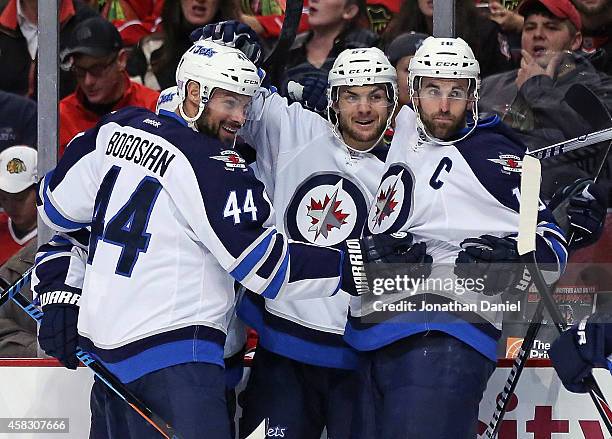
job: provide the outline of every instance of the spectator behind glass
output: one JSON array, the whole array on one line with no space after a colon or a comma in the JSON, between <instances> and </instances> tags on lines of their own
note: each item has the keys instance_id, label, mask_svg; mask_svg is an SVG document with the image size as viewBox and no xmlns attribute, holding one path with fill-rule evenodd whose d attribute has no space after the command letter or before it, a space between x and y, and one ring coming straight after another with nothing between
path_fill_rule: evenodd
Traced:
<instances>
[{"instance_id":1,"label":"spectator behind glass","mask_svg":"<svg viewBox=\"0 0 612 439\"><path fill-rule=\"evenodd\" d=\"M599 70L609 75L612 75L612 0L571 0L574 5L578 10L581 16L583 26L582 30L583 36L582 51L589 56L591 63Z\"/></svg>"},{"instance_id":2,"label":"spectator behind glass","mask_svg":"<svg viewBox=\"0 0 612 439\"><path fill-rule=\"evenodd\" d=\"M129 74L136 80L156 90L161 90L176 85L175 72L182 55L192 44L189 37L191 32L198 27L208 24L236 18L236 7L233 0L165 0L162 12L162 22L163 32L146 37L140 41L130 57L128 67Z\"/></svg>"},{"instance_id":3,"label":"spectator behind glass","mask_svg":"<svg viewBox=\"0 0 612 439\"><path fill-rule=\"evenodd\" d=\"M270 72L272 84L278 86L280 95L287 96L287 82L293 81L302 83L306 77L317 77L326 82L328 73L339 53L346 49L351 48L371 47L376 45L378 37L374 33L367 29L368 23L365 13L365 0L309 0L309 31L298 35L286 59L286 63L282 66L274 66L277 72Z\"/></svg>"},{"instance_id":4,"label":"spectator behind glass","mask_svg":"<svg viewBox=\"0 0 612 439\"><path fill-rule=\"evenodd\" d=\"M33 99L37 98L37 73L38 29L37 12L38 0L9 0L0 14L0 51L1 57L4 62L0 74L0 90L27 96ZM68 37L76 25L86 19L96 15L95 11L78 0L61 0L59 6L60 36L59 34L60 50L64 48ZM75 89L75 83L71 76L64 72L60 72L60 98L69 94Z\"/></svg>"},{"instance_id":5,"label":"spectator behind glass","mask_svg":"<svg viewBox=\"0 0 612 439\"><path fill-rule=\"evenodd\" d=\"M37 358L37 323L13 301L10 300L0 308L0 358ZM33 239L0 267L0 292L21 278L26 270L33 266L37 247L37 240ZM33 300L29 281L20 292L28 299Z\"/></svg>"},{"instance_id":6,"label":"spectator behind glass","mask_svg":"<svg viewBox=\"0 0 612 439\"><path fill-rule=\"evenodd\" d=\"M95 0L91 7L97 7L101 16L105 18L115 25L119 31L125 46L129 47L135 45L144 37L155 31L161 20L161 10L163 6L163 0Z\"/></svg>"},{"instance_id":7,"label":"spectator behind glass","mask_svg":"<svg viewBox=\"0 0 612 439\"><path fill-rule=\"evenodd\" d=\"M590 132L594 129L583 116L588 117L573 110L565 101L565 95L572 85L580 83L592 89L608 107L612 108L612 84L609 77L601 74L582 56L576 53L582 42L580 16L569 0L525 0L517 10L525 19L521 41L523 58L519 69L492 76L482 81L479 106L482 112L495 112L516 131L524 143L532 149L555 143ZM545 197L549 199L560 184L566 184L581 176L575 163L563 166L544 161L542 190ZM586 162L579 165L589 167Z\"/></svg>"},{"instance_id":8,"label":"spectator behind glass","mask_svg":"<svg viewBox=\"0 0 612 439\"><path fill-rule=\"evenodd\" d=\"M398 104L396 110L396 114L400 110L402 106L410 103L410 96L408 80L409 68L410 61L416 52L428 35L420 33L411 32L399 35L387 46L385 53L391 64L395 67L397 75L398 93Z\"/></svg>"},{"instance_id":9,"label":"spectator behind glass","mask_svg":"<svg viewBox=\"0 0 612 439\"><path fill-rule=\"evenodd\" d=\"M20 144L36 147L37 131L37 110L36 103L30 99L17 95L0 91L0 152L13 145Z\"/></svg>"},{"instance_id":10,"label":"spectator behind glass","mask_svg":"<svg viewBox=\"0 0 612 439\"><path fill-rule=\"evenodd\" d=\"M122 47L122 41L118 31L111 23L100 17L93 17L79 24L74 30L66 49L61 54L62 66L73 73L77 81L77 91L60 101L60 156L69 142L78 133L94 126L103 115L127 106L140 106L154 111L159 93L130 80L126 72L127 52Z\"/></svg>"},{"instance_id":11,"label":"spectator behind glass","mask_svg":"<svg viewBox=\"0 0 612 439\"><path fill-rule=\"evenodd\" d=\"M5 210L0 215L0 265L4 264L10 257L24 246L31 240L36 237L37 231L36 190L37 176L37 151L33 148L26 146L14 146L0 152L0 206Z\"/></svg>"},{"instance_id":12,"label":"spectator behind glass","mask_svg":"<svg viewBox=\"0 0 612 439\"><path fill-rule=\"evenodd\" d=\"M510 69L512 65L510 61L511 56L508 43L497 24L479 14L472 0L456 0L456 16L457 36L465 40L473 49L476 57L480 64L482 77ZM433 35L433 0L405 0L401 7L399 13L391 20L382 38L384 48L397 36L404 32L413 31Z\"/></svg>"}]
</instances>

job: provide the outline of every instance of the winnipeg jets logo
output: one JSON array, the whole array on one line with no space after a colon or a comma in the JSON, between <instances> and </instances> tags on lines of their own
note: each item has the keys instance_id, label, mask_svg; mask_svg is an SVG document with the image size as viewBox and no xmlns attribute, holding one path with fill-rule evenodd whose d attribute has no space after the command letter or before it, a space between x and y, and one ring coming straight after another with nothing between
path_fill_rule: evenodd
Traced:
<instances>
[{"instance_id":1,"label":"winnipeg jets logo","mask_svg":"<svg viewBox=\"0 0 612 439\"><path fill-rule=\"evenodd\" d=\"M217 156L210 156L210 158L216 160L221 161L225 163L226 170L233 171L236 169L240 169L243 171L247 171L246 166L246 162L236 151L232 150L225 150L221 151L221 155Z\"/></svg>"},{"instance_id":2,"label":"winnipeg jets logo","mask_svg":"<svg viewBox=\"0 0 612 439\"><path fill-rule=\"evenodd\" d=\"M389 217L395 210L398 203L395 198L397 191L396 187L403 174L402 170L399 175L395 179L391 186L386 189L386 190L381 187L375 201L375 216L374 221L377 226L380 226L385 218Z\"/></svg>"},{"instance_id":3,"label":"winnipeg jets logo","mask_svg":"<svg viewBox=\"0 0 612 439\"><path fill-rule=\"evenodd\" d=\"M487 159L494 163L500 164L502 167L502 172L509 173L513 172L520 173L522 168L522 162L519 156L508 154L500 154L498 159Z\"/></svg>"},{"instance_id":4,"label":"winnipeg jets logo","mask_svg":"<svg viewBox=\"0 0 612 439\"><path fill-rule=\"evenodd\" d=\"M315 233L315 242L320 235L327 238L330 231L335 228L339 230L342 225L347 223L346 219L350 215L342 211L341 205L342 201L338 201L338 191L341 187L341 179L336 186L334 191L331 197L326 194L323 202L311 198L310 204L307 208L309 217L312 218L312 226L307 230Z\"/></svg>"},{"instance_id":5,"label":"winnipeg jets logo","mask_svg":"<svg viewBox=\"0 0 612 439\"><path fill-rule=\"evenodd\" d=\"M367 232L372 233L391 233L396 232L402 228L407 222L411 210L413 193L414 181L411 170L402 163L395 163L390 166L383 176L368 214L367 228Z\"/></svg>"},{"instance_id":6,"label":"winnipeg jets logo","mask_svg":"<svg viewBox=\"0 0 612 439\"><path fill-rule=\"evenodd\" d=\"M287 206L285 213L285 225L288 236L295 240L308 242L319 245L334 246L349 238L359 237L366 219L368 205L364 191L352 181L338 174L325 173L313 175L306 179L295 192Z\"/></svg>"}]
</instances>

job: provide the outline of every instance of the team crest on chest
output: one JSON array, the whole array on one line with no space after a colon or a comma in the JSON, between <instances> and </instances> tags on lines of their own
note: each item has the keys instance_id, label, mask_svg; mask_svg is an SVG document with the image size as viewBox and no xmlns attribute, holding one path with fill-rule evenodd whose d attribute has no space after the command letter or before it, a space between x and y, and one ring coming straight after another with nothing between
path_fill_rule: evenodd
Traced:
<instances>
[{"instance_id":1,"label":"team crest on chest","mask_svg":"<svg viewBox=\"0 0 612 439\"><path fill-rule=\"evenodd\" d=\"M412 204L413 181L411 172L401 164L394 164L385 172L368 215L368 230L373 233L392 232L396 231L405 224Z\"/></svg>"},{"instance_id":2,"label":"team crest on chest","mask_svg":"<svg viewBox=\"0 0 612 439\"><path fill-rule=\"evenodd\" d=\"M509 154L500 154L498 159L487 159L492 162L499 164L502 168L502 172L507 174L514 173L520 173L522 168L522 162L521 158L515 155Z\"/></svg>"},{"instance_id":3,"label":"team crest on chest","mask_svg":"<svg viewBox=\"0 0 612 439\"><path fill-rule=\"evenodd\" d=\"M291 199L285 214L286 230L291 238L325 246L333 246L349 238L360 236L366 216L368 206L362 190L353 182L336 174L320 174L309 178L301 185Z\"/></svg>"},{"instance_id":4,"label":"team crest on chest","mask_svg":"<svg viewBox=\"0 0 612 439\"><path fill-rule=\"evenodd\" d=\"M225 163L226 170L233 171L237 169L244 171L246 171L246 161L241 157L239 153L234 150L224 150L217 156L211 156L209 158L220 161Z\"/></svg>"}]
</instances>

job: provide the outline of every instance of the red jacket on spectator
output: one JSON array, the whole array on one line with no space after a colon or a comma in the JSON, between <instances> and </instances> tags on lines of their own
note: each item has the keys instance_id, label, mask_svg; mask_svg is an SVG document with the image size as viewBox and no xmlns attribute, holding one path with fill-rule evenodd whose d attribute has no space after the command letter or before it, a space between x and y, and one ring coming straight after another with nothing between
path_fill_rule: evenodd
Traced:
<instances>
[{"instance_id":1,"label":"red jacket on spectator","mask_svg":"<svg viewBox=\"0 0 612 439\"><path fill-rule=\"evenodd\" d=\"M59 107L60 117L60 132L59 153L60 157L63 153L67 144L75 135L92 127L100 120L101 116L87 108L85 98L79 88L78 90L60 101ZM147 108L154 112L155 110L159 92L129 80L126 73L125 80L129 83L123 96L116 104L111 111L114 111L129 106L137 106Z\"/></svg>"},{"instance_id":2,"label":"red jacket on spectator","mask_svg":"<svg viewBox=\"0 0 612 439\"><path fill-rule=\"evenodd\" d=\"M30 97L36 100L36 59L33 61L28 50L27 42L20 29L17 19L17 0L9 0L0 15L0 58L4 61L0 73L0 90L6 91ZM85 19L96 15L95 11L78 0L61 0L59 9L60 33L59 37L61 50L65 41L76 25ZM75 81L69 72L60 71L60 96L66 96L75 89Z\"/></svg>"},{"instance_id":3,"label":"red jacket on spectator","mask_svg":"<svg viewBox=\"0 0 612 439\"><path fill-rule=\"evenodd\" d=\"M11 225L10 219L6 213L0 211L0 266L4 264L10 257L16 253L32 239L36 237L37 233L37 229L35 229L20 239L16 237Z\"/></svg>"},{"instance_id":4,"label":"red jacket on spectator","mask_svg":"<svg viewBox=\"0 0 612 439\"><path fill-rule=\"evenodd\" d=\"M161 12L164 0L106 0L106 3L102 6L101 15L111 21L119 31L125 46L134 46L144 37L156 31L161 21Z\"/></svg>"}]
</instances>

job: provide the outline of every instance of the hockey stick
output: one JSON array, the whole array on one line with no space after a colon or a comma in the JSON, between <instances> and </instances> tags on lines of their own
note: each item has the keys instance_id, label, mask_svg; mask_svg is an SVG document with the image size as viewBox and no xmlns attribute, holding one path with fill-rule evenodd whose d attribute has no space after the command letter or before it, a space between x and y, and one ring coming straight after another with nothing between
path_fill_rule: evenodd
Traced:
<instances>
[{"instance_id":1,"label":"hockey stick","mask_svg":"<svg viewBox=\"0 0 612 439\"><path fill-rule=\"evenodd\" d=\"M607 128L612 126L612 116L606 106L592 90L580 82L571 86L566 93L565 98L566 102L578 113L584 115L589 114L589 121L594 129L598 129ZM610 141L604 153L601 161L595 173L595 180L599 177L606 163L610 151L612 147L612 141ZM593 111L594 107L598 111Z\"/></svg>"},{"instance_id":2,"label":"hockey stick","mask_svg":"<svg viewBox=\"0 0 612 439\"><path fill-rule=\"evenodd\" d=\"M540 178L540 169L538 161L526 156L523 162L521 185L521 199L518 250L522 260L526 263L541 298L513 366L486 433L486 437L490 439L496 438L509 402L524 368L538 331L542 324L544 308L547 309L560 334L565 330L562 316L552 296L551 292L554 287L549 288L537 266L537 262L535 258L535 231L537 224L538 201ZM585 379L585 383L589 388L589 393L608 431L612 434L612 412L594 378L591 374ZM521 232L524 238L521 242Z\"/></svg>"},{"instance_id":3,"label":"hockey stick","mask_svg":"<svg viewBox=\"0 0 612 439\"><path fill-rule=\"evenodd\" d=\"M285 58L295 39L302 14L303 4L303 0L287 0L286 4L285 15L279 37L273 49L265 59L262 65L271 77L276 77L277 71L285 60Z\"/></svg>"},{"instance_id":4,"label":"hockey stick","mask_svg":"<svg viewBox=\"0 0 612 439\"><path fill-rule=\"evenodd\" d=\"M568 153L568 152L577 150L603 142L612 140L612 127L586 134L532 151L527 152L528 155L542 160Z\"/></svg>"},{"instance_id":5,"label":"hockey stick","mask_svg":"<svg viewBox=\"0 0 612 439\"><path fill-rule=\"evenodd\" d=\"M538 185L528 192L523 192L523 187L521 183L521 218L528 215L532 218L526 218L521 228L519 224L518 251L528 268L541 299L549 313L557 329L561 334L565 329L564 320L552 295L551 291L538 267L538 263L535 254L535 245L536 227L539 199L539 184L540 180L539 161L535 167L529 162L536 162L529 159L525 164L529 167L523 169L523 175L531 186ZM609 433L612 434L612 411L592 374L589 374L583 381L589 388L589 394Z\"/></svg>"},{"instance_id":6,"label":"hockey stick","mask_svg":"<svg viewBox=\"0 0 612 439\"><path fill-rule=\"evenodd\" d=\"M175 431L173 427L152 411L104 366L92 358L90 354L77 347L76 356L84 365L91 369L96 376L122 399L146 421L158 431L167 439L182 439ZM31 267L21 279L17 281L20 285L17 289L17 282L10 288L3 292L1 297L7 297L11 299L18 305L32 318L36 321L40 322L44 313L28 299L19 292L22 286L26 283L25 276L28 276L28 281L34 267Z\"/></svg>"},{"instance_id":7,"label":"hockey stick","mask_svg":"<svg viewBox=\"0 0 612 439\"><path fill-rule=\"evenodd\" d=\"M518 354L513 364L512 369L505 385L486 433L488 438L495 438L507 409L510 399L513 394L521 374L542 324L546 300L540 300L531 321ZM594 115L591 123L594 129L609 126L612 122L608 110L595 94L585 87L580 85L584 90L572 86L566 95L566 102L574 108L578 113ZM591 395L602 418L606 419L600 408L606 402L600 390L598 396L596 391ZM598 179L610 149L610 144L595 175L594 182ZM554 308L560 317L560 314L552 296L550 296ZM550 146L536 151L541 151L556 147L560 144ZM595 397L602 399L600 403L595 401ZM561 331L564 329L562 323L558 327ZM536 194L539 194L539 182ZM523 213L522 202L521 203L521 214ZM574 138L567 142L574 142ZM574 237L570 237L570 243ZM549 309L549 313L555 312ZM563 322L562 318L557 322ZM550 289L554 290L554 286Z\"/></svg>"},{"instance_id":8,"label":"hockey stick","mask_svg":"<svg viewBox=\"0 0 612 439\"><path fill-rule=\"evenodd\" d=\"M32 266L23 273L23 275L0 294L0 306L4 305L12 296L20 291L31 279L32 273L34 269L34 266Z\"/></svg>"}]
</instances>

